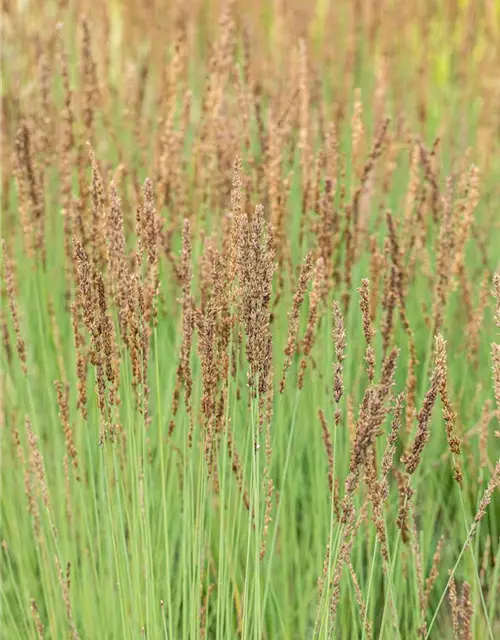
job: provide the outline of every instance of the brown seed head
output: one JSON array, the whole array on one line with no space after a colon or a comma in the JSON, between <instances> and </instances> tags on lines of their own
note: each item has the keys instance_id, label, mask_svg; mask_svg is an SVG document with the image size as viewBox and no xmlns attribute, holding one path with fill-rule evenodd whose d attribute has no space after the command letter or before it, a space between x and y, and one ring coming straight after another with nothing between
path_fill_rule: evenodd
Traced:
<instances>
[{"instance_id":1,"label":"brown seed head","mask_svg":"<svg viewBox=\"0 0 500 640\"><path fill-rule=\"evenodd\" d=\"M493 294L496 301L494 318L497 326L500 330L500 273L495 273L493 277Z\"/></svg>"},{"instance_id":2,"label":"brown seed head","mask_svg":"<svg viewBox=\"0 0 500 640\"><path fill-rule=\"evenodd\" d=\"M95 265L102 270L107 262L107 250L105 236L105 190L98 163L93 150L89 143L89 157L91 162L92 172L92 184L91 188L92 202L92 258Z\"/></svg>"},{"instance_id":3,"label":"brown seed head","mask_svg":"<svg viewBox=\"0 0 500 640\"><path fill-rule=\"evenodd\" d=\"M449 570L450 575L449 584L449 588L448 595L450 603L452 616L452 623L453 635L456 640L460 639L459 630L459 615L460 613L458 603L458 599L457 595L455 578L451 570Z\"/></svg>"},{"instance_id":4,"label":"brown seed head","mask_svg":"<svg viewBox=\"0 0 500 640\"><path fill-rule=\"evenodd\" d=\"M461 640L472 640L473 638L472 630L473 608L471 597L471 588L468 582L464 581L460 598L459 605L460 617L459 615L460 625L460 636Z\"/></svg>"},{"instance_id":5,"label":"brown seed head","mask_svg":"<svg viewBox=\"0 0 500 640\"><path fill-rule=\"evenodd\" d=\"M30 471L37 480L37 492L41 497L43 503L48 510L50 508L50 504L43 460L43 458L38 446L38 438L33 431L29 418L26 415L26 426L30 451L29 462Z\"/></svg>"},{"instance_id":6,"label":"brown seed head","mask_svg":"<svg viewBox=\"0 0 500 640\"><path fill-rule=\"evenodd\" d=\"M18 290L16 281L14 265L8 253L6 241L2 238L3 273L7 294L8 303L11 314L12 322L16 339L16 349L21 362L21 366L24 373L27 374L26 361L26 350L25 343L21 335L20 321L20 317L17 305Z\"/></svg>"},{"instance_id":7,"label":"brown seed head","mask_svg":"<svg viewBox=\"0 0 500 640\"><path fill-rule=\"evenodd\" d=\"M70 628L72 640L79 640L79 635L74 621L73 614L70 591L71 587L71 563L67 562L65 574L64 573L57 555L56 554L55 560L58 571L59 581L63 599Z\"/></svg>"},{"instance_id":8,"label":"brown seed head","mask_svg":"<svg viewBox=\"0 0 500 640\"><path fill-rule=\"evenodd\" d=\"M482 498L471 529L471 538L479 523L486 514L486 510L491 501L494 490L500 485L500 458L496 464L493 474L485 490Z\"/></svg>"},{"instance_id":9,"label":"brown seed head","mask_svg":"<svg viewBox=\"0 0 500 640\"><path fill-rule=\"evenodd\" d=\"M65 437L67 451L72 460L73 466L77 474L77 480L79 480L78 471L78 454L74 442L72 429L70 424L68 398L69 396L69 389L68 385L63 385L60 381L56 380L54 383L56 389L58 406L59 406L59 414Z\"/></svg>"},{"instance_id":10,"label":"brown seed head","mask_svg":"<svg viewBox=\"0 0 500 640\"><path fill-rule=\"evenodd\" d=\"M361 283L361 287L357 290L360 296L360 308L362 313L363 323L363 331L367 347L365 358L367 365L367 371L370 382L373 381L375 373L375 353L372 346L372 341L375 335L375 331L371 322L370 305L370 284L368 279L364 278Z\"/></svg>"},{"instance_id":11,"label":"brown seed head","mask_svg":"<svg viewBox=\"0 0 500 640\"><path fill-rule=\"evenodd\" d=\"M322 435L328 462L328 480L329 490L331 494L333 491L334 469L333 448L332 443L331 436L323 411L319 408L318 415L322 430Z\"/></svg>"},{"instance_id":12,"label":"brown seed head","mask_svg":"<svg viewBox=\"0 0 500 640\"><path fill-rule=\"evenodd\" d=\"M319 257L316 262L313 278L313 283L310 298L308 322L302 342L302 349L303 357L300 366L298 384L298 388L301 389L303 385L305 371L307 366L307 362L316 339L317 325L319 317L319 308L322 298L325 278L323 257Z\"/></svg>"},{"instance_id":13,"label":"brown seed head","mask_svg":"<svg viewBox=\"0 0 500 640\"><path fill-rule=\"evenodd\" d=\"M31 610L33 619L39 640L44 640L44 628L36 602L32 597L31 602Z\"/></svg>"},{"instance_id":14,"label":"brown seed head","mask_svg":"<svg viewBox=\"0 0 500 640\"><path fill-rule=\"evenodd\" d=\"M280 392L283 393L285 382L287 372L291 364L292 359L296 349L296 341L299 324L299 319L300 309L304 300L310 278L313 270L314 262L314 255L311 250L306 256L302 264L296 291L293 298L292 306L292 310L289 314L289 323L287 343L284 352L285 358L280 386Z\"/></svg>"},{"instance_id":15,"label":"brown seed head","mask_svg":"<svg viewBox=\"0 0 500 640\"><path fill-rule=\"evenodd\" d=\"M446 374L446 355L445 342L439 334L436 339L436 354L435 365L429 388L424 398L423 405L417 417L418 424L417 433L410 450L403 456L402 460L404 463L408 474L413 474L418 466L422 452L430 436L429 423L431 418L432 410Z\"/></svg>"},{"instance_id":16,"label":"brown seed head","mask_svg":"<svg viewBox=\"0 0 500 640\"><path fill-rule=\"evenodd\" d=\"M333 364L333 393L335 402L338 405L342 397L344 389L343 384L343 367L342 363L345 358L346 341L346 337L343 318L340 306L337 301L333 301L333 319L332 338L334 343L336 358L337 361ZM340 419L340 415L337 411L336 418L336 424Z\"/></svg>"}]
</instances>

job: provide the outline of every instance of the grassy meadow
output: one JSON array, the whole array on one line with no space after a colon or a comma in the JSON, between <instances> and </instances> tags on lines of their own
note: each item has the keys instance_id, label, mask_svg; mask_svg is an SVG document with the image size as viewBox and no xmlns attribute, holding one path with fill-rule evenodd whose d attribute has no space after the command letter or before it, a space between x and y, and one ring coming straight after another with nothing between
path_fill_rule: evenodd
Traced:
<instances>
[{"instance_id":1,"label":"grassy meadow","mask_svg":"<svg viewBox=\"0 0 500 640\"><path fill-rule=\"evenodd\" d=\"M337 639L462 640L500 638L500 108L500 5L494 1L294 0L194 0L188 1L6 0L2 3L1 270L1 636L6 639Z\"/></svg>"}]
</instances>

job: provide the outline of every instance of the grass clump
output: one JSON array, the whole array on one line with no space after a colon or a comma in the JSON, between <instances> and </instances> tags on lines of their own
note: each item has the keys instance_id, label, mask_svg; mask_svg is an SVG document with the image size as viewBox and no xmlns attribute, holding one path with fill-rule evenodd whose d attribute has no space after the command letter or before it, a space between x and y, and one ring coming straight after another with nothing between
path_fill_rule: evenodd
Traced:
<instances>
[{"instance_id":1,"label":"grass clump","mask_svg":"<svg viewBox=\"0 0 500 640\"><path fill-rule=\"evenodd\" d=\"M496 87L498 13L492 5L409 3L403 12L389 3L281 3L199 2L190 3L62 2L7 4L3 10L2 107L2 364L1 624L7 638L492 638L500 634L499 555L500 284L495 199L498 194Z\"/></svg>"}]
</instances>

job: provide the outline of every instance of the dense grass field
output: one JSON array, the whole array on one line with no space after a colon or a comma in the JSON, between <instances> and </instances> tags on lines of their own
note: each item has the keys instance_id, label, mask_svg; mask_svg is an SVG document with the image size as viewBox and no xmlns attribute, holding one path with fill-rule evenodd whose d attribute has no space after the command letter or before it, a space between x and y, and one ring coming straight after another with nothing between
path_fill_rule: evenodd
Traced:
<instances>
[{"instance_id":1,"label":"dense grass field","mask_svg":"<svg viewBox=\"0 0 500 640\"><path fill-rule=\"evenodd\" d=\"M500 4L490 1L317 0L187 1L6 0L2 5L1 582L1 638L160 639L489 639L500 638L500 152Z\"/></svg>"}]
</instances>

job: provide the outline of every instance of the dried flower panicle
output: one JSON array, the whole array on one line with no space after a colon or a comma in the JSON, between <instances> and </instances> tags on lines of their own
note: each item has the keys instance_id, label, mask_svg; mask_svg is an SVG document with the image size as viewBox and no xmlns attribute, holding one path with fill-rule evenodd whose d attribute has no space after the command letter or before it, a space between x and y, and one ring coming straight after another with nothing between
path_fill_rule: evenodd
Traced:
<instances>
[{"instance_id":1,"label":"dried flower panicle","mask_svg":"<svg viewBox=\"0 0 500 640\"><path fill-rule=\"evenodd\" d=\"M371 498L373 503L373 519L383 558L387 562L389 561L385 525L383 515L383 506L389 495L389 472L393 464L393 461L396 450L396 445L401 425L401 419L403 408L404 394L402 393L397 396L393 411L393 417L391 425L391 430L387 439L382 458L380 468L380 480L373 485L370 489Z\"/></svg>"},{"instance_id":2,"label":"dried flower panicle","mask_svg":"<svg viewBox=\"0 0 500 640\"><path fill-rule=\"evenodd\" d=\"M345 359L346 339L343 316L338 302L333 301L333 319L332 338L335 349L336 361L333 365L333 392L335 403L339 404L344 392L343 380L342 376L343 368L343 360ZM336 419L337 425L340 418L340 414Z\"/></svg>"},{"instance_id":3,"label":"dried flower panicle","mask_svg":"<svg viewBox=\"0 0 500 640\"><path fill-rule=\"evenodd\" d=\"M447 439L450 451L454 456L454 469L456 481L460 483L462 479L462 473L458 458L461 452L460 440L456 435L454 431L455 422L457 415L454 410L448 394L448 376L446 362L446 347L443 341L444 356L443 354L444 364L440 389L440 395L443 407L443 415L445 424Z\"/></svg>"},{"instance_id":4,"label":"dried flower panicle","mask_svg":"<svg viewBox=\"0 0 500 640\"><path fill-rule=\"evenodd\" d=\"M125 251L125 237L123 213L116 186L113 181L109 188L109 196L110 204L107 212L105 229L109 260L109 266L114 300L117 308L121 335L127 345L129 338L131 315L133 309L130 305L131 301L132 285L131 277L127 265Z\"/></svg>"},{"instance_id":5,"label":"dried flower panicle","mask_svg":"<svg viewBox=\"0 0 500 640\"><path fill-rule=\"evenodd\" d=\"M458 604L458 600L456 587L456 583L454 575L451 570L449 571L450 575L449 582L448 595L450 603L452 618L452 625L453 635L456 640L460 639L459 630L459 617L460 613Z\"/></svg>"},{"instance_id":6,"label":"dried flower panicle","mask_svg":"<svg viewBox=\"0 0 500 640\"><path fill-rule=\"evenodd\" d=\"M496 464L492 475L485 490L472 525L469 536L470 539L474 534L480 521L485 517L486 510L492 499L493 493L500 485L500 458Z\"/></svg>"},{"instance_id":7,"label":"dried flower panicle","mask_svg":"<svg viewBox=\"0 0 500 640\"><path fill-rule=\"evenodd\" d=\"M81 311L83 322L91 338L90 349L90 362L95 367L97 396L98 405L103 421L100 436L101 443L107 437L113 438L115 428L113 424L112 408L118 403L117 392L119 378L118 363L118 354L113 324L109 315L104 282L102 276L92 265L80 241L74 237L74 259L77 270L77 299L78 307ZM78 328L75 333L75 342L77 339ZM83 388L83 380L79 380Z\"/></svg>"},{"instance_id":8,"label":"dried flower panicle","mask_svg":"<svg viewBox=\"0 0 500 640\"><path fill-rule=\"evenodd\" d=\"M74 271L72 245L73 223L73 207L72 190L73 168L73 153L75 141L73 129L74 125L73 92L71 88L68 57L62 35L62 25L58 23L57 53L64 92L64 101L61 116L60 149L58 150L60 157L60 197L61 213L63 221L65 264L65 275L66 285L65 296L67 308L70 306L72 281Z\"/></svg>"},{"instance_id":9,"label":"dried flower panicle","mask_svg":"<svg viewBox=\"0 0 500 640\"><path fill-rule=\"evenodd\" d=\"M349 560L347 560L347 564L353 585L355 593L356 600L359 609L360 617L364 622L365 629L366 633L366 637L370 640L373 636L372 624L367 617L366 603L364 601L362 592L358 582L356 574L352 563L349 558Z\"/></svg>"},{"instance_id":10,"label":"dried flower panicle","mask_svg":"<svg viewBox=\"0 0 500 640\"><path fill-rule=\"evenodd\" d=\"M292 304L292 310L289 314L289 323L287 344L284 351L285 358L280 386L280 393L283 393L285 384L286 376L296 349L296 341L299 325L299 317L300 311L311 275L313 271L314 261L314 255L311 250L306 256L302 264L296 291L294 294Z\"/></svg>"},{"instance_id":11,"label":"dried flower panicle","mask_svg":"<svg viewBox=\"0 0 500 640\"><path fill-rule=\"evenodd\" d=\"M446 355L445 342L439 334L436 339L436 354L434 370L431 379L429 388L425 395L422 407L417 416L418 428L413 443L403 456L402 461L405 465L406 471L410 476L414 473L420 461L422 452L430 436L429 424L433 408L441 388L446 375Z\"/></svg>"},{"instance_id":12,"label":"dried flower panicle","mask_svg":"<svg viewBox=\"0 0 500 640\"><path fill-rule=\"evenodd\" d=\"M323 258L319 257L316 262L314 272L312 289L310 297L309 312L307 325L301 345L302 354L303 354L300 365L299 375L297 385L300 390L303 386L305 373L309 357L315 341L316 337L320 303L322 302L325 276Z\"/></svg>"},{"instance_id":13,"label":"dried flower panicle","mask_svg":"<svg viewBox=\"0 0 500 640\"><path fill-rule=\"evenodd\" d=\"M322 410L318 409L318 415L321 426L324 445L327 456L328 464L328 484L330 493L334 492L333 491L334 485L334 467L333 448L332 443L331 436L325 416Z\"/></svg>"},{"instance_id":14,"label":"dried flower panicle","mask_svg":"<svg viewBox=\"0 0 500 640\"><path fill-rule=\"evenodd\" d=\"M43 640L45 636L44 633L44 627L40 615L39 611L38 606L34 598L31 598L31 609L33 620L37 633L39 640Z\"/></svg>"},{"instance_id":15,"label":"dried flower panicle","mask_svg":"<svg viewBox=\"0 0 500 640\"><path fill-rule=\"evenodd\" d=\"M417 581L417 589L419 601L420 612L420 616L423 621L418 631L418 635L425 638L427 631L425 619L425 601L424 582L423 557L421 546L419 540L419 534L415 514L413 514L413 525L411 535L412 549L415 560L415 569Z\"/></svg>"},{"instance_id":16,"label":"dried flower panicle","mask_svg":"<svg viewBox=\"0 0 500 640\"><path fill-rule=\"evenodd\" d=\"M457 215L456 243L454 248L453 261L451 268L452 275L456 275L463 261L465 249L470 235L474 219L475 210L479 201L480 191L480 179L479 170L476 165L471 165L468 171L463 178L461 200Z\"/></svg>"},{"instance_id":17,"label":"dried flower panicle","mask_svg":"<svg viewBox=\"0 0 500 640\"><path fill-rule=\"evenodd\" d=\"M491 347L492 353L492 359L493 363L492 367L493 373L493 385L496 404L496 413L497 419L500 423L500 343L492 343ZM495 321L498 328L500 329L500 274L496 273L493 278L493 293L496 300L495 315Z\"/></svg>"},{"instance_id":18,"label":"dried flower panicle","mask_svg":"<svg viewBox=\"0 0 500 640\"><path fill-rule=\"evenodd\" d=\"M331 596L329 606L329 619L330 627L334 628L335 619L340 599L340 583L344 566L349 562L351 553L358 531L366 516L366 503L361 507L357 520L354 509L350 510L348 517L344 524L345 524L343 539L333 574L331 585Z\"/></svg>"},{"instance_id":19,"label":"dried flower panicle","mask_svg":"<svg viewBox=\"0 0 500 640\"><path fill-rule=\"evenodd\" d=\"M272 521L272 503L275 489L273 480L271 476L272 449L271 440L271 421L269 418L266 422L266 461L264 469L264 475L262 485L265 492L265 504L264 517L260 555L260 560L262 561L266 553L269 527Z\"/></svg>"},{"instance_id":20,"label":"dried flower panicle","mask_svg":"<svg viewBox=\"0 0 500 640\"><path fill-rule=\"evenodd\" d=\"M410 539L409 526L409 513L411 501L414 491L411 487L410 480L410 476L395 469L394 472L397 482L399 498L399 508L396 523L400 531L403 542L407 543Z\"/></svg>"},{"instance_id":21,"label":"dried flower panicle","mask_svg":"<svg viewBox=\"0 0 500 640\"><path fill-rule=\"evenodd\" d=\"M181 388L184 388L184 396L186 406L191 423L193 419L191 403L192 379L190 359L194 324L194 308L191 291L192 279L191 256L192 258L191 233L189 221L185 219L183 229L183 240L181 260L182 308L182 341L180 359L177 369L172 408L174 419L178 409ZM212 361L212 357L206 353L207 348L212 351L213 345L208 343L214 339L213 332L215 328L213 325L209 327L207 323L203 323L202 334L205 327L210 334L206 340L204 335L199 344L200 354L203 353L206 357L202 362ZM207 398L207 376L206 367L201 369L204 373L204 396L203 409L206 417L210 420L213 409L208 409ZM214 384L210 382L208 393L215 392ZM173 418L170 425L170 436L175 426ZM208 375L212 377L212 372Z\"/></svg>"},{"instance_id":22,"label":"dried flower panicle","mask_svg":"<svg viewBox=\"0 0 500 640\"><path fill-rule=\"evenodd\" d=\"M409 345L409 353L408 370L405 389L406 397L406 431L407 435L411 434L416 412L415 406L416 402L417 381L416 370L418 363L416 348L414 339L410 336Z\"/></svg>"},{"instance_id":23,"label":"dried flower panicle","mask_svg":"<svg viewBox=\"0 0 500 640\"><path fill-rule=\"evenodd\" d=\"M72 464L76 473L76 479L80 481L79 472L79 466L77 450L75 446L72 428L71 428L69 412L69 390L68 385L64 385L58 379L54 383L56 390L58 406L59 406L59 414L65 437L67 452L72 461Z\"/></svg>"},{"instance_id":24,"label":"dried flower panicle","mask_svg":"<svg viewBox=\"0 0 500 640\"><path fill-rule=\"evenodd\" d=\"M430 595L438 577L439 573L439 566L444 545L445 540L444 536L441 536L437 544L432 560L430 573L426 579L425 586L425 605L424 610L426 610L429 601Z\"/></svg>"},{"instance_id":25,"label":"dried flower panicle","mask_svg":"<svg viewBox=\"0 0 500 640\"><path fill-rule=\"evenodd\" d=\"M105 233L105 208L106 204L105 197L105 190L99 166L93 150L89 143L89 157L91 162L92 174L91 188L92 202L92 259L95 266L100 269L103 270L108 260Z\"/></svg>"},{"instance_id":26,"label":"dried flower panicle","mask_svg":"<svg viewBox=\"0 0 500 640\"><path fill-rule=\"evenodd\" d=\"M367 367L368 381L373 382L375 371L375 353L372 342L375 335L375 331L372 325L370 310L370 284L368 279L364 278L358 291L360 298L360 305L363 321L363 331L366 343L366 350L365 359Z\"/></svg>"},{"instance_id":27,"label":"dried flower panicle","mask_svg":"<svg viewBox=\"0 0 500 640\"><path fill-rule=\"evenodd\" d=\"M9 330L6 318L2 308L0 311L0 320L2 335L2 341L6 358L9 365L11 364L12 360L12 348L10 340Z\"/></svg>"},{"instance_id":28,"label":"dried flower panicle","mask_svg":"<svg viewBox=\"0 0 500 640\"><path fill-rule=\"evenodd\" d=\"M81 61L82 91L82 118L85 129L86 139L92 142L94 134L94 129L95 111L97 106L99 94L96 64L93 56L92 47L92 32L87 17L83 16L80 21L81 27Z\"/></svg>"},{"instance_id":29,"label":"dried flower panicle","mask_svg":"<svg viewBox=\"0 0 500 640\"><path fill-rule=\"evenodd\" d=\"M483 277L480 289L478 302L467 327L467 344L468 342L467 357L476 369L479 363L478 355L479 345L479 336L488 299L489 275L486 271Z\"/></svg>"},{"instance_id":30,"label":"dried flower panicle","mask_svg":"<svg viewBox=\"0 0 500 640\"><path fill-rule=\"evenodd\" d=\"M50 502L43 457L40 451L38 444L39 439L33 430L30 419L26 415L26 427L30 452L29 460L28 462L30 471L34 478L36 478L36 494L40 496L44 505L48 510L50 507Z\"/></svg>"},{"instance_id":31,"label":"dried flower panicle","mask_svg":"<svg viewBox=\"0 0 500 640\"><path fill-rule=\"evenodd\" d=\"M460 614L459 619L461 640L472 640L473 638L472 628L473 606L471 599L471 587L468 582L464 581L462 587L462 592L459 601L459 608Z\"/></svg>"},{"instance_id":32,"label":"dried flower panicle","mask_svg":"<svg viewBox=\"0 0 500 640\"><path fill-rule=\"evenodd\" d=\"M6 242L2 238L3 273L6 289L9 308L11 314L12 324L16 338L16 348L21 364L22 370L26 375L27 371L26 363L27 361L26 350L26 345L21 333L21 327L20 316L17 303L18 292L15 274L14 265L8 254Z\"/></svg>"},{"instance_id":33,"label":"dried flower panicle","mask_svg":"<svg viewBox=\"0 0 500 640\"><path fill-rule=\"evenodd\" d=\"M374 322L376 317L379 298L379 292L380 278L382 271L384 261L384 257L377 245L377 239L373 234L370 238L370 276L369 280L370 284L370 298L369 302L370 316L372 323Z\"/></svg>"},{"instance_id":34,"label":"dried flower panicle","mask_svg":"<svg viewBox=\"0 0 500 640\"><path fill-rule=\"evenodd\" d=\"M493 277L493 294L495 298L496 302L495 308L494 319L497 327L500 329L500 273L495 273Z\"/></svg>"},{"instance_id":35,"label":"dried flower panicle","mask_svg":"<svg viewBox=\"0 0 500 640\"><path fill-rule=\"evenodd\" d=\"M37 498L37 488L35 482L35 471L32 464L27 464L26 458L24 452L19 431L14 427L13 434L13 443L16 449L16 453L20 463L20 466L24 474L24 489L27 502L27 510L31 517L35 536L38 539L40 535L40 516Z\"/></svg>"},{"instance_id":36,"label":"dried flower panicle","mask_svg":"<svg viewBox=\"0 0 500 640\"><path fill-rule=\"evenodd\" d=\"M63 600L65 607L72 640L79 640L79 636L73 615L73 611L70 593L71 587L71 564L68 560L65 572L61 566L58 556L56 554L55 558L55 562L58 570L58 574Z\"/></svg>"},{"instance_id":37,"label":"dried flower panicle","mask_svg":"<svg viewBox=\"0 0 500 640\"><path fill-rule=\"evenodd\" d=\"M385 313L383 317L381 331L383 347L385 353L388 349L392 338L394 327L394 313L397 301L397 271L395 265L391 259L391 243L387 237L384 242L384 249L383 253L385 266L384 286L382 302L382 308Z\"/></svg>"},{"instance_id":38,"label":"dried flower panicle","mask_svg":"<svg viewBox=\"0 0 500 640\"><path fill-rule=\"evenodd\" d=\"M312 159L312 153L310 139L310 96L308 72L308 68L307 49L305 41L301 39L298 44L299 58L299 120L300 124L299 137L299 147L301 155L302 177L302 190L303 194L307 193L307 187L310 179L310 175ZM307 212L307 203L305 202L303 208L303 213Z\"/></svg>"},{"instance_id":39,"label":"dried flower panicle","mask_svg":"<svg viewBox=\"0 0 500 640\"><path fill-rule=\"evenodd\" d=\"M351 143L353 164L353 165L356 170L360 152L360 148L363 138L364 131L363 118L363 106L361 96L361 91L358 87L355 91L354 100L353 113L351 121L352 137Z\"/></svg>"},{"instance_id":40,"label":"dried flower panicle","mask_svg":"<svg viewBox=\"0 0 500 640\"><path fill-rule=\"evenodd\" d=\"M481 469L484 470L488 465L489 460L488 455L488 429L490 421L494 414L492 411L492 403L490 399L487 399L484 405L482 413L479 422L479 442L480 464Z\"/></svg>"},{"instance_id":41,"label":"dried flower panicle","mask_svg":"<svg viewBox=\"0 0 500 640\"><path fill-rule=\"evenodd\" d=\"M500 343L493 343L491 347L492 353L492 357L493 385L494 393L496 404L496 412L497 420L500 421Z\"/></svg>"},{"instance_id":42,"label":"dried flower panicle","mask_svg":"<svg viewBox=\"0 0 500 640\"><path fill-rule=\"evenodd\" d=\"M25 218L25 240L29 253L41 258L41 262L45 265L45 208L42 184L42 178L35 163L32 135L28 122L24 120L19 127L16 138L15 147L17 166L17 179L22 212ZM30 218L26 217L28 209L31 214Z\"/></svg>"},{"instance_id":43,"label":"dried flower panicle","mask_svg":"<svg viewBox=\"0 0 500 640\"><path fill-rule=\"evenodd\" d=\"M263 402L269 388L272 359L272 336L270 328L270 308L273 274L275 269L272 231L265 220L263 207L258 205L252 218L250 225L246 224L243 213L236 221L238 226L236 239L237 247L238 284L241 298L240 313L247 338L246 351L249 366L248 381L253 395Z\"/></svg>"},{"instance_id":44,"label":"dried flower panicle","mask_svg":"<svg viewBox=\"0 0 500 640\"><path fill-rule=\"evenodd\" d=\"M77 408L80 410L83 420L86 420L88 415L87 406L87 360L84 348L84 339L80 332L81 318L81 311L78 304L75 300L71 305L72 323L74 341L76 362L77 386L78 395L77 400Z\"/></svg>"},{"instance_id":45,"label":"dried flower panicle","mask_svg":"<svg viewBox=\"0 0 500 640\"><path fill-rule=\"evenodd\" d=\"M451 179L447 180L446 193L443 199L443 213L438 240L435 285L433 308L432 312L434 331L439 333L443 321L451 286L451 275L452 277L451 264L456 249L456 225L454 204L452 201L452 186Z\"/></svg>"}]
</instances>

